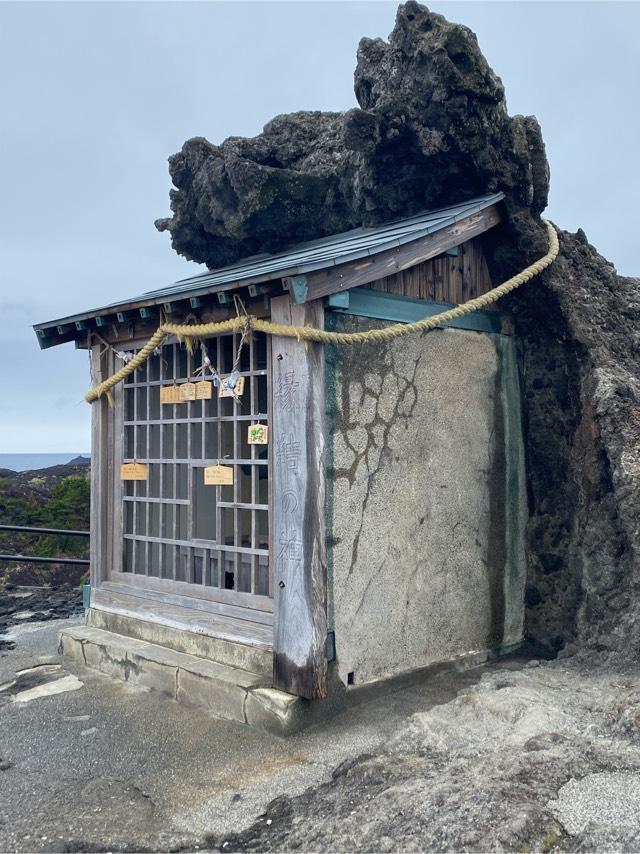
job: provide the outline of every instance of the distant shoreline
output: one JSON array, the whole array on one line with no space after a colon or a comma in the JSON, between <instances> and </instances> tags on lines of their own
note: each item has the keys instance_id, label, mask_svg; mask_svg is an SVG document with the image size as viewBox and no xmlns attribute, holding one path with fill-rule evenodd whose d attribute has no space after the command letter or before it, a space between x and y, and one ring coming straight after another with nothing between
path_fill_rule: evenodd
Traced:
<instances>
[{"instance_id":1,"label":"distant shoreline","mask_svg":"<svg viewBox=\"0 0 640 854\"><path fill-rule=\"evenodd\" d=\"M76 453L70 452L66 453L0 453L0 469L19 472L49 468L54 466L67 464L71 462L90 461L90 454L87 452L80 452Z\"/></svg>"}]
</instances>

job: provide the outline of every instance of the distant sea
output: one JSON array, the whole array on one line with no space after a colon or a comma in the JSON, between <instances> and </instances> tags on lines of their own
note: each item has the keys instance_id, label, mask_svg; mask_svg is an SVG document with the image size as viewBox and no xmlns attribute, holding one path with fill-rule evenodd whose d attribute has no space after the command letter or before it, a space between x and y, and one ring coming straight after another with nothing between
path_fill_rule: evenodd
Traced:
<instances>
[{"instance_id":1,"label":"distant sea","mask_svg":"<svg viewBox=\"0 0 640 854\"><path fill-rule=\"evenodd\" d=\"M28 453L6 454L0 453L0 469L9 469L15 471L25 471L35 469L40 469L67 463L79 456L90 458L89 452L80 452L78 453Z\"/></svg>"}]
</instances>

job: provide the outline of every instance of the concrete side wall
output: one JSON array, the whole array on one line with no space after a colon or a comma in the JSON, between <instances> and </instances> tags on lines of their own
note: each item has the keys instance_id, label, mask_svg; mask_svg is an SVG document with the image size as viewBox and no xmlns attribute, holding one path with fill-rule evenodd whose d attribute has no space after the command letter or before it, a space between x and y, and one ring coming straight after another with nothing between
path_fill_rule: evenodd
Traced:
<instances>
[{"instance_id":1,"label":"concrete side wall","mask_svg":"<svg viewBox=\"0 0 640 854\"><path fill-rule=\"evenodd\" d=\"M412 336L384 345L327 350L327 409L329 433L329 526L330 624L335 630L338 675L344 683L351 672L357 685L472 652L491 649L519 641L522 635L525 564L523 543L526 503L519 397L514 342L506 336L455 330L438 330L423 336ZM335 327L352 330L374 327L379 322L345 315L333 315Z\"/></svg>"}]
</instances>

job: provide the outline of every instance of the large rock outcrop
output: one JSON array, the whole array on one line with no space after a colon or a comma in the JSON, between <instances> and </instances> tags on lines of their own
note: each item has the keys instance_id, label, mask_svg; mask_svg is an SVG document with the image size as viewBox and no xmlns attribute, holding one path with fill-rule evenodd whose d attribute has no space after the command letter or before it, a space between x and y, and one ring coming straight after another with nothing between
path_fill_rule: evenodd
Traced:
<instances>
[{"instance_id":1,"label":"large rock outcrop","mask_svg":"<svg viewBox=\"0 0 640 854\"><path fill-rule=\"evenodd\" d=\"M529 499L529 573L527 625L530 639L553 652L565 647L617 652L635 661L640 654L640 391L640 279L620 277L579 231L576 235L561 233L561 253L555 264L531 284L512 295L510 303L521 340Z\"/></svg>"},{"instance_id":2,"label":"large rock outcrop","mask_svg":"<svg viewBox=\"0 0 640 854\"><path fill-rule=\"evenodd\" d=\"M345 113L303 112L275 117L255 139L232 137L217 146L200 137L186 141L181 151L170 158L172 218L157 220L157 228L171 232L173 248L186 257L215 268L254 253L278 251L294 243L362 225L378 223L497 190L506 192L510 219L519 231L530 232L547 202L549 176L540 127L534 117L508 116L503 85L480 52L475 35L468 28L452 23L413 1L400 6L390 41L363 39L359 45L354 89L359 106Z\"/></svg>"},{"instance_id":3,"label":"large rock outcrop","mask_svg":"<svg viewBox=\"0 0 640 854\"><path fill-rule=\"evenodd\" d=\"M359 107L345 113L300 113L276 118L254 139L230 138L220 145L193 138L170 161L173 217L156 222L159 229L170 231L175 250L214 268L253 253L278 251L295 242L460 201L494 189L506 193L507 223L486 235L485 246L495 280L511 274L545 252L547 236L539 218L547 203L549 174L540 127L534 117L508 116L503 85L481 54L474 33L411 1L401 6L389 41L362 39L355 74L355 92ZM529 570L527 627L529 640L551 652L578 648L640 656L640 325L640 282L617 277L615 269L579 234L561 234L561 256L547 272L508 299L521 341L523 400L529 495Z\"/></svg>"}]
</instances>

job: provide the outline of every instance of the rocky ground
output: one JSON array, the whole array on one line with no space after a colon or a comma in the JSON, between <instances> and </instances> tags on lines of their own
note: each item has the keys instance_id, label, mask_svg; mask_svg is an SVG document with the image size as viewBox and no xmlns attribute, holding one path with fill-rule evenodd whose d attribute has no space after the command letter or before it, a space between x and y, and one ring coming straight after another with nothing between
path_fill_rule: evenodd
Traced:
<instances>
[{"instance_id":1,"label":"rocky ground","mask_svg":"<svg viewBox=\"0 0 640 854\"><path fill-rule=\"evenodd\" d=\"M17 647L0 658L0 851L508 851L519 852L636 851L640 849L640 676L623 666L585 664L577 657L548 663L513 658L464 672L441 668L420 679L362 697L336 717L285 740L213 718L162 697L81 668L68 675L55 660L57 627L69 621L26 625L13 629Z\"/></svg>"},{"instance_id":2,"label":"rocky ground","mask_svg":"<svg viewBox=\"0 0 640 854\"><path fill-rule=\"evenodd\" d=\"M292 799L285 795L274 800L261 818L245 831L230 838L208 840L219 850L398 851L637 851L640 847L640 675L623 670L585 668L578 661L547 663L531 661L527 666L485 673L477 683L463 690L453 701L412 715L382 750L352 759L335 768L331 780Z\"/></svg>"},{"instance_id":3,"label":"rocky ground","mask_svg":"<svg viewBox=\"0 0 640 854\"><path fill-rule=\"evenodd\" d=\"M37 622L60 619L81 614L83 609L81 585L66 584L54 587L33 587L8 584L0 592L0 651L15 648L15 643L11 638L11 628Z\"/></svg>"},{"instance_id":4,"label":"rocky ground","mask_svg":"<svg viewBox=\"0 0 640 854\"><path fill-rule=\"evenodd\" d=\"M67 464L20 472L0 468L0 523L18 526L89 530L89 460L79 458ZM87 569L84 565L35 564L22 562L0 562L0 651L14 648L14 642L11 638L11 627L76 615L82 611L82 594L80 582ZM88 558L88 538L41 536L10 531L0 533L0 553L22 555Z\"/></svg>"}]
</instances>

